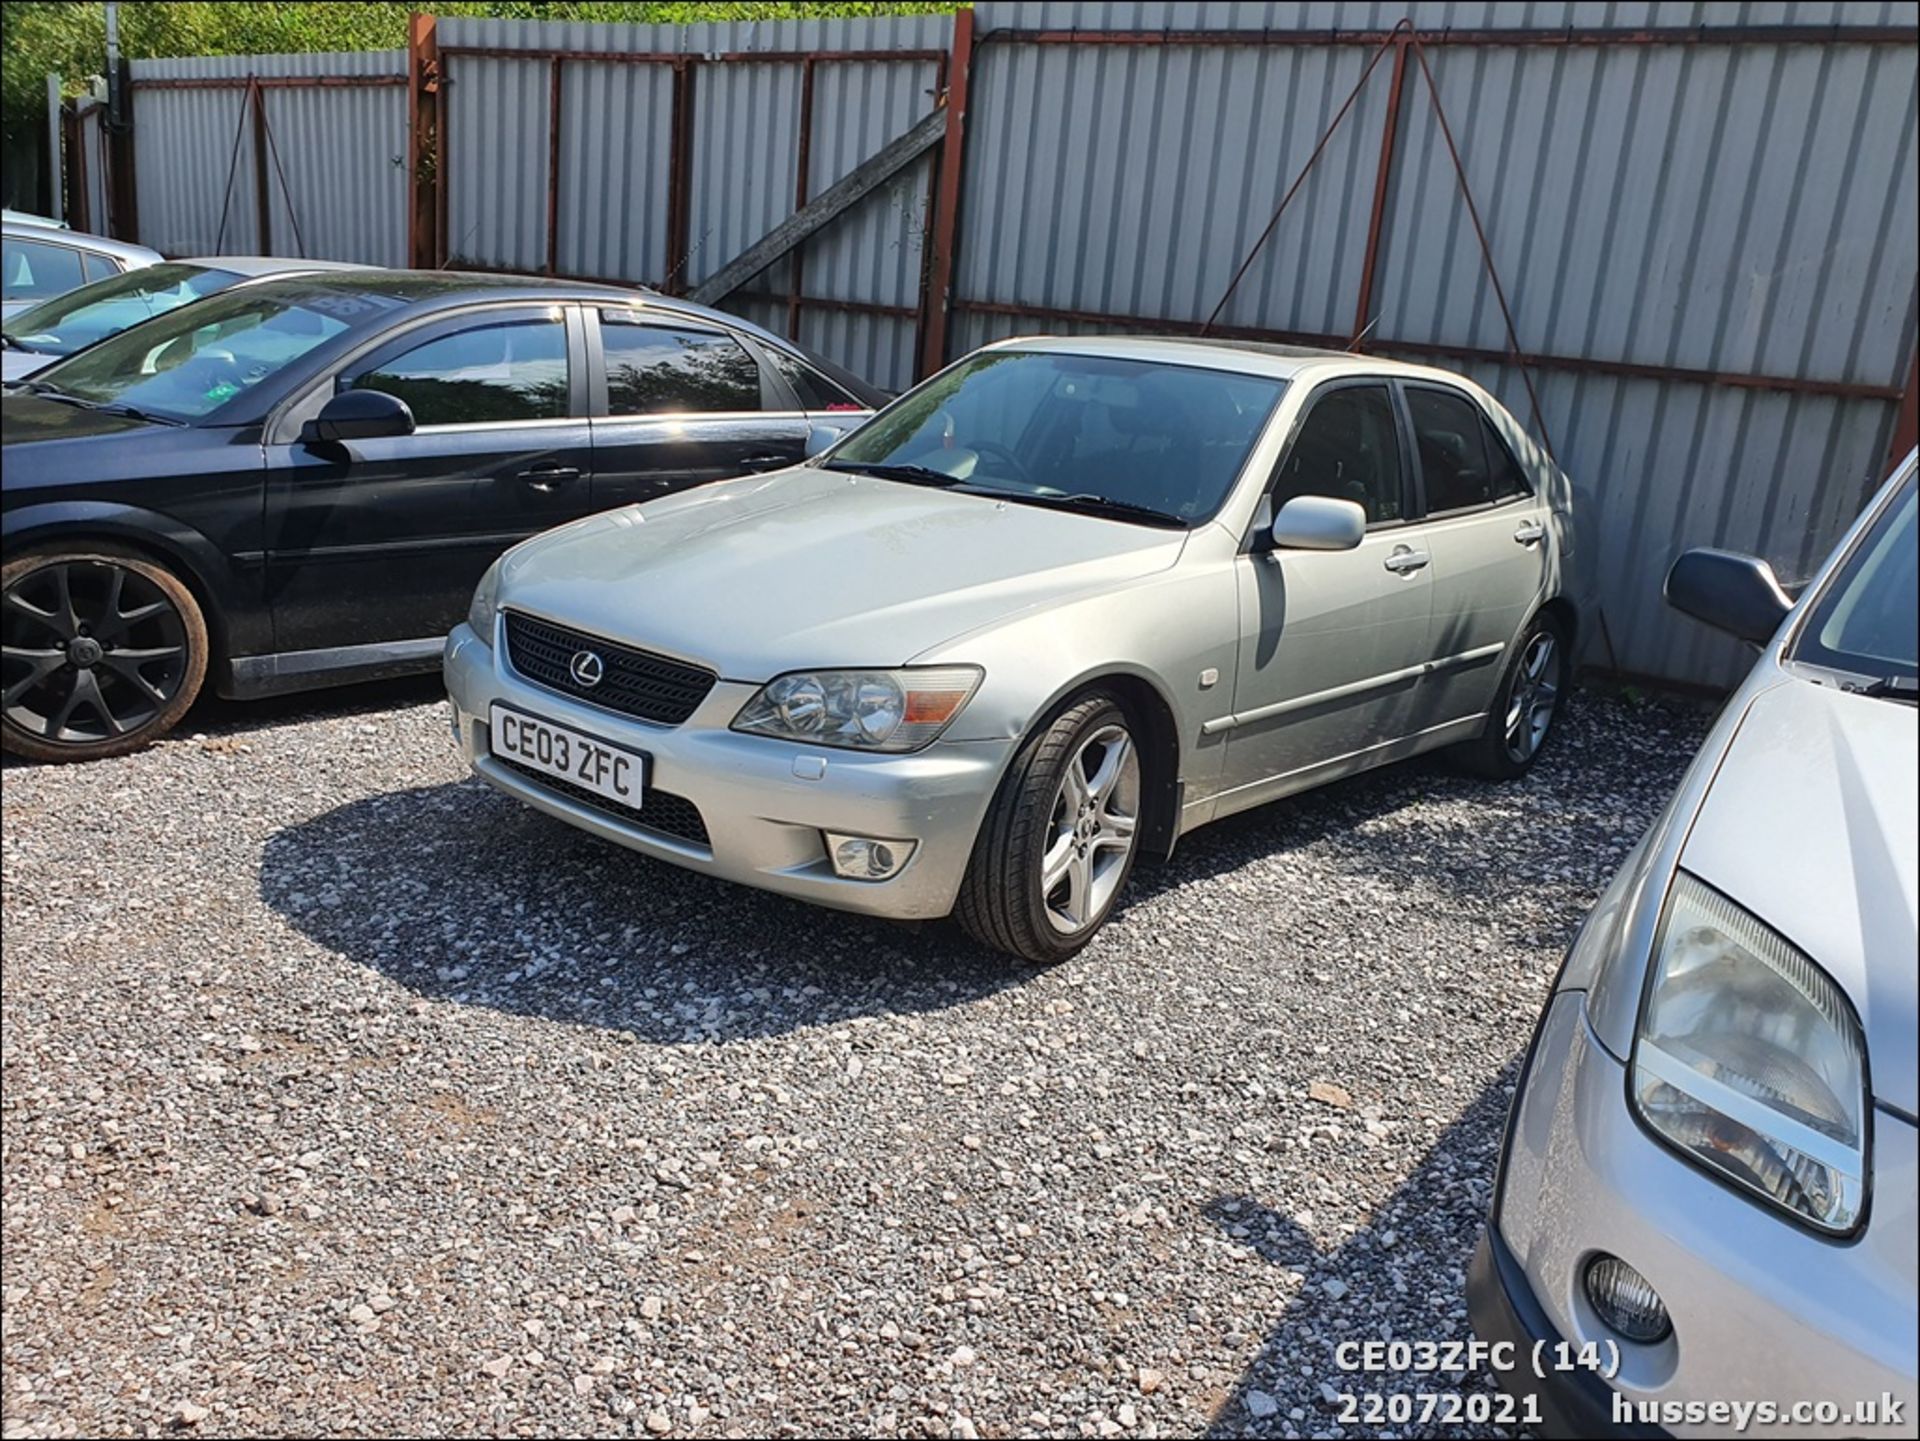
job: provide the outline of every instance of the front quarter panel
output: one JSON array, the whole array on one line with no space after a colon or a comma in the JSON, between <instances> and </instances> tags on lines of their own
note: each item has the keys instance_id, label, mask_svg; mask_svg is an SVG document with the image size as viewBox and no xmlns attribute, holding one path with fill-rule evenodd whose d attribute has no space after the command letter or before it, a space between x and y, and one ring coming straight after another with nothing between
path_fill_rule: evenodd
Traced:
<instances>
[{"instance_id":1,"label":"front quarter panel","mask_svg":"<svg viewBox=\"0 0 1920 1441\"><path fill-rule=\"evenodd\" d=\"M1023 737L1065 699L1103 677L1125 676L1152 686L1172 714L1189 825L1198 823L1194 810L1219 788L1221 737L1202 738L1202 722L1230 710L1238 628L1234 538L1215 525L1193 532L1174 566L1123 585L1022 612L914 656L913 664L973 664L984 668L983 684L945 739L954 743Z\"/></svg>"},{"instance_id":2,"label":"front quarter panel","mask_svg":"<svg viewBox=\"0 0 1920 1441\"><path fill-rule=\"evenodd\" d=\"M227 652L242 654L272 649L270 628L263 609L259 568L263 485L262 454L256 432L152 426L130 435L8 445L0 531L7 557L31 546L73 540L111 540L151 551L179 569L213 611L208 618L223 638Z\"/></svg>"}]
</instances>

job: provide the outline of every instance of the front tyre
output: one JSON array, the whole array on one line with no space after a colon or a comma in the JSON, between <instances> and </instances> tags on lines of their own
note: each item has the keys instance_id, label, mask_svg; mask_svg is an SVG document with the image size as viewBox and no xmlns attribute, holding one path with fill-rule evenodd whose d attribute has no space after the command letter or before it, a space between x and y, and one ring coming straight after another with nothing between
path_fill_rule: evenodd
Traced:
<instances>
[{"instance_id":1,"label":"front tyre","mask_svg":"<svg viewBox=\"0 0 1920 1441\"><path fill-rule=\"evenodd\" d=\"M7 752L38 761L84 761L121 755L144 747L171 729L190 707L204 681L209 649L205 620L190 590L164 567L133 553L92 548L27 554L0 566L0 744Z\"/></svg>"},{"instance_id":2,"label":"front tyre","mask_svg":"<svg viewBox=\"0 0 1920 1441\"><path fill-rule=\"evenodd\" d=\"M974 939L1038 965L1059 963L1081 950L1105 922L1129 876L1137 851L1143 784L1141 753L1126 711L1112 696L1097 691L1070 704L1032 737L1016 757L985 818L956 904L955 917Z\"/></svg>"},{"instance_id":3,"label":"front tyre","mask_svg":"<svg viewBox=\"0 0 1920 1441\"><path fill-rule=\"evenodd\" d=\"M1529 771L1544 745L1557 718L1570 676L1570 659L1564 629L1552 615L1538 614L1523 634L1490 709L1481 736L1456 748L1455 755L1468 771L1495 779L1516 779Z\"/></svg>"}]
</instances>

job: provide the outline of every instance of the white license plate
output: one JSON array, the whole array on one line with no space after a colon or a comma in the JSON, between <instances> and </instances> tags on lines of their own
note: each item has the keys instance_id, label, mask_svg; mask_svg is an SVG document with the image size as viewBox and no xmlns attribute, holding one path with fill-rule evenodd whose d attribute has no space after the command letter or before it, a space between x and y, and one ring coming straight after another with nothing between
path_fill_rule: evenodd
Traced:
<instances>
[{"instance_id":1,"label":"white license plate","mask_svg":"<svg viewBox=\"0 0 1920 1441\"><path fill-rule=\"evenodd\" d=\"M490 744L493 754L549 776L561 779L637 811L641 808L644 782L645 756L531 714L496 703L490 707Z\"/></svg>"}]
</instances>

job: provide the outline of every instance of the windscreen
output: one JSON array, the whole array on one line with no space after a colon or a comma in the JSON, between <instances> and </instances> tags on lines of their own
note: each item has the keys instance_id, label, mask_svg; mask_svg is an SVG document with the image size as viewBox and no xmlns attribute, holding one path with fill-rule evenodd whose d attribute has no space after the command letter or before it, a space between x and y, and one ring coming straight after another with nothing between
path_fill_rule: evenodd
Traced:
<instances>
[{"instance_id":1,"label":"windscreen","mask_svg":"<svg viewBox=\"0 0 1920 1441\"><path fill-rule=\"evenodd\" d=\"M168 311L226 288L239 278L234 272L184 263L166 263L117 275L56 297L10 318L4 331L9 346L40 354L64 356Z\"/></svg>"},{"instance_id":2,"label":"windscreen","mask_svg":"<svg viewBox=\"0 0 1920 1441\"><path fill-rule=\"evenodd\" d=\"M1920 509L1920 491L1912 478L1828 583L1810 613L1790 659L1854 673L1874 679L1920 675Z\"/></svg>"},{"instance_id":3,"label":"windscreen","mask_svg":"<svg viewBox=\"0 0 1920 1441\"><path fill-rule=\"evenodd\" d=\"M827 464L918 467L1011 499L1107 501L1190 525L1209 519L1223 503L1286 385L1283 379L1127 358L1018 350L980 354L926 383L830 452Z\"/></svg>"},{"instance_id":4,"label":"windscreen","mask_svg":"<svg viewBox=\"0 0 1920 1441\"><path fill-rule=\"evenodd\" d=\"M187 423L207 415L341 333L391 312L400 302L386 296L287 281L230 290L180 308L114 336L34 375L26 384L31 389L47 388L85 402L130 408Z\"/></svg>"}]
</instances>

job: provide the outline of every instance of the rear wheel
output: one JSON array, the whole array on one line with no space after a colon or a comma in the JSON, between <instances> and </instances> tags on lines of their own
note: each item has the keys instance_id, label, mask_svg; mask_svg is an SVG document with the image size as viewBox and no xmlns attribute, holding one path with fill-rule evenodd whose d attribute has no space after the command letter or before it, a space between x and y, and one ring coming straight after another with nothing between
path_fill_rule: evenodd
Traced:
<instances>
[{"instance_id":1,"label":"rear wheel","mask_svg":"<svg viewBox=\"0 0 1920 1441\"><path fill-rule=\"evenodd\" d=\"M1069 705L1036 734L1016 757L983 823L955 911L956 920L977 940L1036 964L1057 964L1083 949L1106 920L1130 874L1137 851L1144 767L1128 714L1112 696L1096 692Z\"/></svg>"},{"instance_id":2,"label":"rear wheel","mask_svg":"<svg viewBox=\"0 0 1920 1441\"><path fill-rule=\"evenodd\" d=\"M170 730L192 704L204 680L209 650L205 620L191 592L163 566L130 552L93 548L24 555L0 567L0 744L9 752L39 761L81 761L120 755L139 749Z\"/></svg>"},{"instance_id":3,"label":"rear wheel","mask_svg":"<svg viewBox=\"0 0 1920 1441\"><path fill-rule=\"evenodd\" d=\"M1456 748L1456 756L1469 771L1497 779L1514 779L1526 773L1537 759L1555 723L1571 671L1564 630L1550 614L1537 615L1523 635L1491 707L1481 736Z\"/></svg>"}]
</instances>

